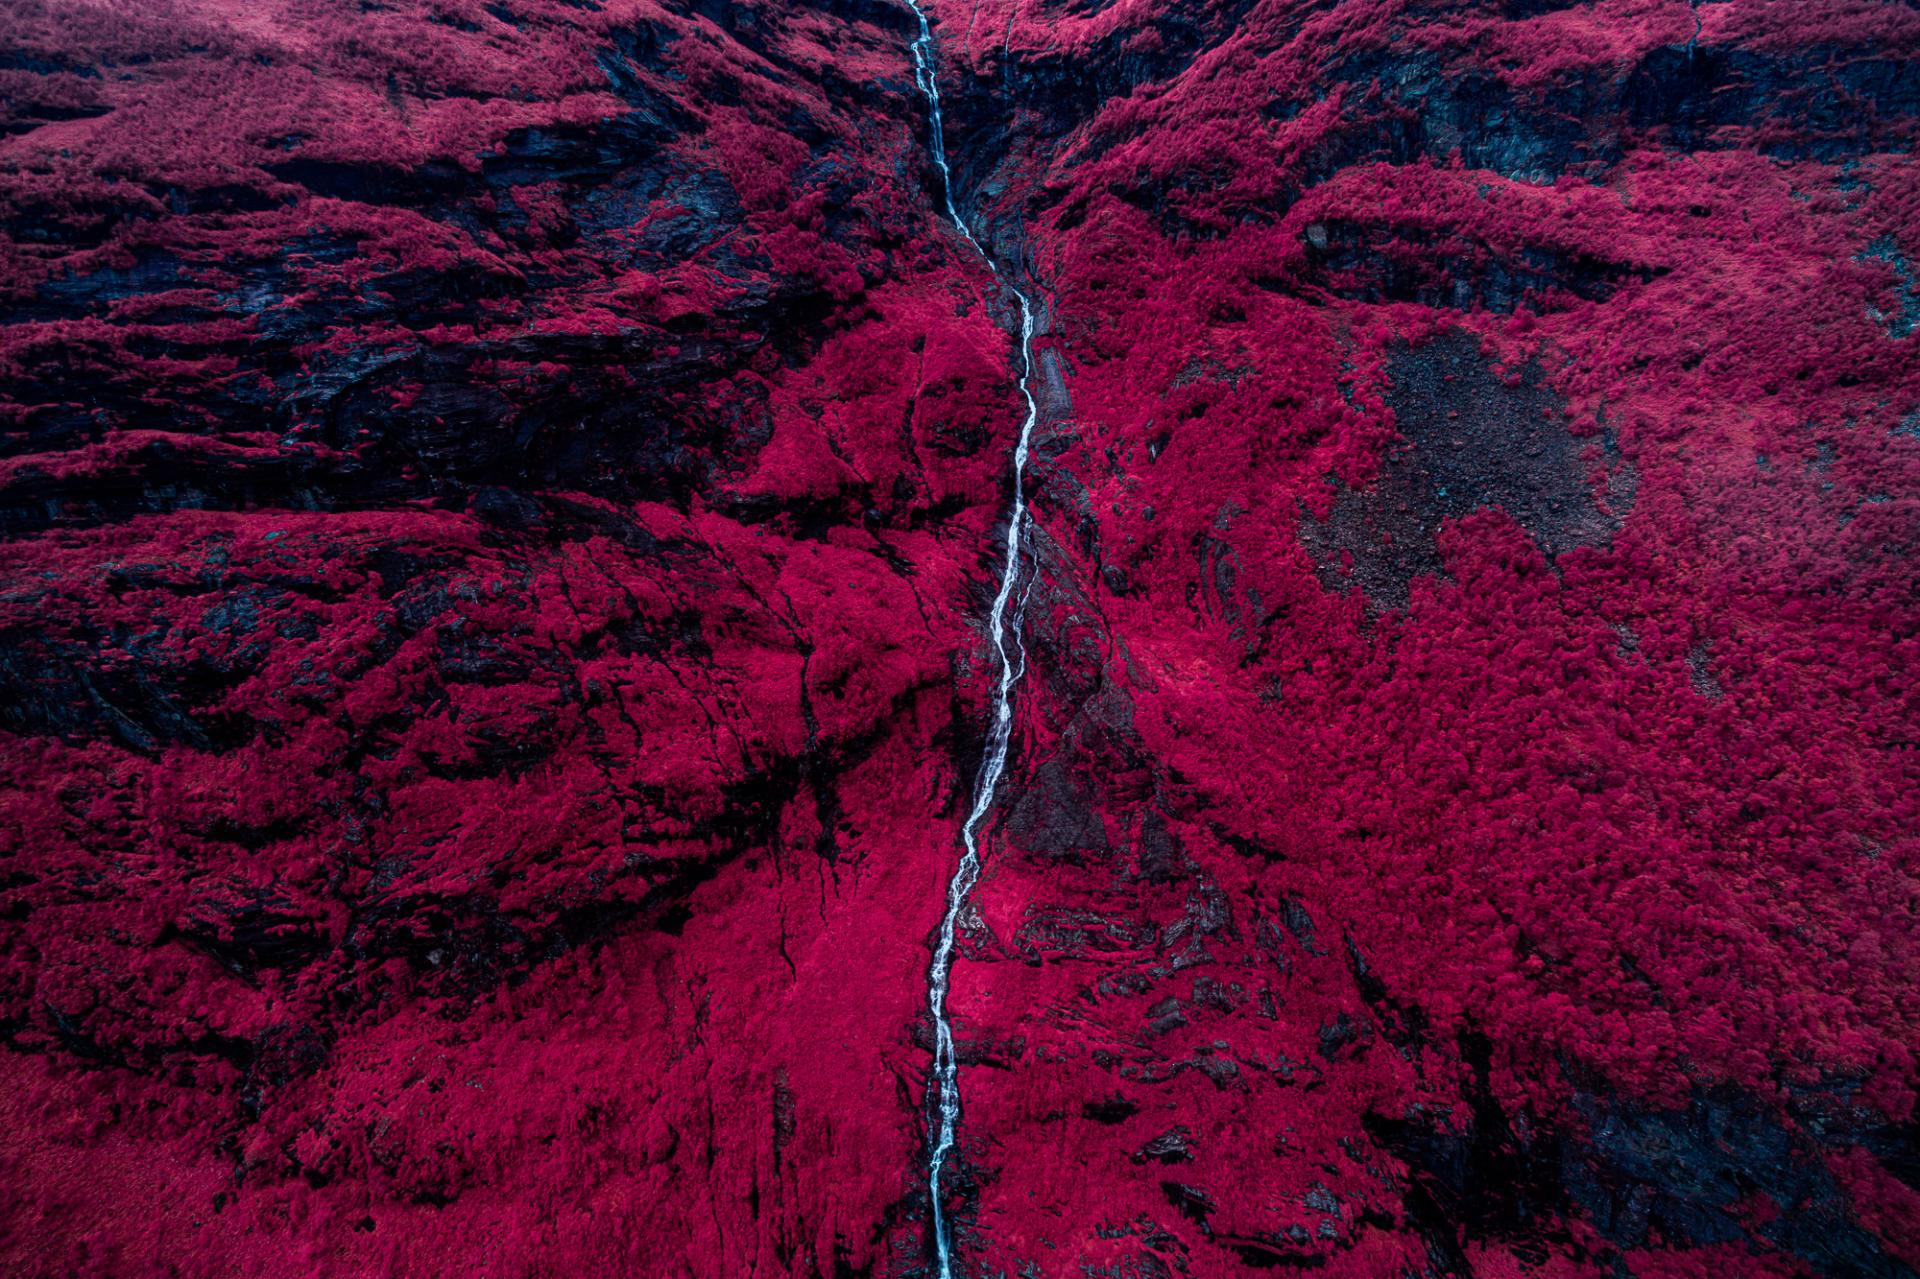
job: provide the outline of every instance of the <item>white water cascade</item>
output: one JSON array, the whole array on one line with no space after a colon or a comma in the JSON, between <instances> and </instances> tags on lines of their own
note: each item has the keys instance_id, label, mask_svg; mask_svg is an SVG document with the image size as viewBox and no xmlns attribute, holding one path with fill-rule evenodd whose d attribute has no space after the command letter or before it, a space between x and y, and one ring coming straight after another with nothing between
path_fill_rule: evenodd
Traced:
<instances>
[{"instance_id":1,"label":"white water cascade","mask_svg":"<svg viewBox=\"0 0 1920 1279\"><path fill-rule=\"evenodd\" d=\"M989 617L989 631L999 670L987 745L976 780L971 808L962 828L963 852L950 882L930 971L929 1004L935 1027L935 1049L930 1085L936 1116L931 1129L928 1180L939 1279L952 1279L950 1238L942 1195L942 1172L955 1143L960 1109L957 1062L951 1023L946 1010L958 920L981 869L980 828L993 804L1006 764L1013 722L1013 690L1025 669L1025 650L1020 634L1024 596L1008 616L1018 572L1026 520L1024 473L1039 408L1030 387L1034 317L1029 295L999 271L956 208L946 153L932 33L926 13L915 0L907 0L919 23L919 36L910 44L917 82L929 105L931 154L940 175L945 213L996 278L1018 298L1021 319L1019 388L1026 410L1013 457L1013 496L1007 524L1004 565ZM1007 648L1009 629L1019 658L1017 665Z\"/></svg>"}]
</instances>

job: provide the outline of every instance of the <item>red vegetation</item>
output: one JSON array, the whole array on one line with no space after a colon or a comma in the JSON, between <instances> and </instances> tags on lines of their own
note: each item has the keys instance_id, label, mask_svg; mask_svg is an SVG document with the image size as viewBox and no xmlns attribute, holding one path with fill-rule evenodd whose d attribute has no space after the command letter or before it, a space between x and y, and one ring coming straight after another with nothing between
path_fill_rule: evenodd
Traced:
<instances>
[{"instance_id":1,"label":"red vegetation","mask_svg":"<svg viewBox=\"0 0 1920 1279\"><path fill-rule=\"evenodd\" d=\"M862 5L208 3L125 11L49 1L0 17L0 535L0 1026L6 1033L0 1270L23 1274L925 1274L925 972L981 726L987 652L978 633L1016 421L1005 300L936 212L902 9ZM1311 1267L1328 1276L1907 1275L1920 1264L1913 1148L1919 1045L1914 552L1920 506L1917 15L1886 3L1282 3L999 3L935 7L959 199L998 258L1045 296L1033 575L1016 755L953 977L965 1107L953 1204L965 1274L1165 1276Z\"/></svg>"}]
</instances>

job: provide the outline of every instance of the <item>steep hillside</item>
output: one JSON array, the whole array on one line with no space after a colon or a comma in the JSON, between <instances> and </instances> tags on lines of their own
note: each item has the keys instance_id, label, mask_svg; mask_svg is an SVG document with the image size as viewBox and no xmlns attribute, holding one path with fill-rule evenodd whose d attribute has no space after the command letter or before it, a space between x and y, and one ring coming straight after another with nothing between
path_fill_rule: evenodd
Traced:
<instances>
[{"instance_id":1,"label":"steep hillside","mask_svg":"<svg viewBox=\"0 0 1920 1279\"><path fill-rule=\"evenodd\" d=\"M957 1275L1036 1276L1882 1277L1920 1269L1919 839L1920 276L1920 10L1892 0L978 0L928 0L952 189L942 182L906 4L607 0L23 0L0 16L0 1025L0 1273L26 1275L932 1276L929 969L1001 678L987 618L1002 581L1018 604L1013 736L950 973L962 1108L944 1183ZM1024 554L1003 564L1022 402L1017 287L1037 304Z\"/></svg>"}]
</instances>

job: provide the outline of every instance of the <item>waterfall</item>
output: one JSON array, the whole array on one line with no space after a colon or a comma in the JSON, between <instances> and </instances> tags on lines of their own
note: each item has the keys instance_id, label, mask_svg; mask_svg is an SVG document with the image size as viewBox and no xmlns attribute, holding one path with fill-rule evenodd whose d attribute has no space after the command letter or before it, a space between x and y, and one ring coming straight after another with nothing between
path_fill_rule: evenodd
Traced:
<instances>
[{"instance_id":1,"label":"waterfall","mask_svg":"<svg viewBox=\"0 0 1920 1279\"><path fill-rule=\"evenodd\" d=\"M907 0L919 23L919 36L910 44L917 83L929 105L931 153L941 179L941 193L946 215L1000 283L1018 298L1021 319L1019 389L1026 409L1013 456L1013 494L1004 546L1004 562L989 618L988 631L999 668L987 745L974 786L972 806L962 828L962 854L950 882L929 976L929 1006L936 1030L930 1088L936 1117L931 1121L928 1179L939 1279L951 1279L951 1244L941 1189L942 1173L955 1144L960 1109L957 1062L951 1023L946 1012L958 920L981 869L980 832L1004 774L1013 723L1013 690L1025 670L1025 651L1019 635L1025 598L1013 603L1026 520L1024 474L1039 408L1031 389L1034 313L1029 295L1001 273L956 208L946 149L932 33L926 13L915 0ZM1009 630L1020 658L1017 665L1007 650Z\"/></svg>"}]
</instances>

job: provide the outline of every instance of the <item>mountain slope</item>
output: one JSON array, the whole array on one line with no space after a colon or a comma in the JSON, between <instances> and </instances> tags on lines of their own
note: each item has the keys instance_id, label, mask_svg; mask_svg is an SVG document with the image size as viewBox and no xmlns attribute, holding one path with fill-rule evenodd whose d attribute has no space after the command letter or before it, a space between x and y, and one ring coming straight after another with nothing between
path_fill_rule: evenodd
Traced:
<instances>
[{"instance_id":1,"label":"mountain slope","mask_svg":"<svg viewBox=\"0 0 1920 1279\"><path fill-rule=\"evenodd\" d=\"M16 6L1 22L0 325L0 754L5 1153L4 1269L13 1274L929 1274L927 969L997 677L986 638L1021 412L1012 299L944 218L905 6L190 2L127 13L64 1ZM991 257L1043 305L1017 732L952 976L963 1110L947 1205L965 1275L1909 1276L1920 1261L1915 1165L1915 514L1920 511L1920 284L1913 278L1920 15L1894 3L933 2L954 201Z\"/></svg>"}]
</instances>

